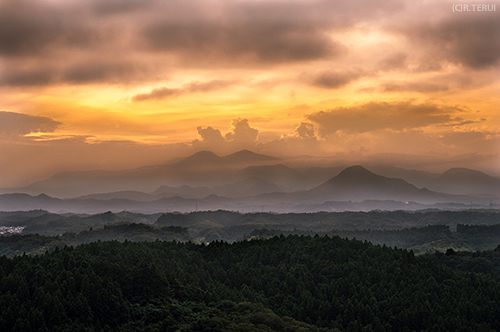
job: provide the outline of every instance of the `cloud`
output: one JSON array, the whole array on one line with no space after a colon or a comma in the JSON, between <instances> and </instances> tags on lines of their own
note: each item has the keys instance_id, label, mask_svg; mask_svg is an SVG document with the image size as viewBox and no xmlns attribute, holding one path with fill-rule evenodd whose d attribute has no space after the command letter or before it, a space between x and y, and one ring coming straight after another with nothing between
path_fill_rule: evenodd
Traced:
<instances>
[{"instance_id":1,"label":"cloud","mask_svg":"<svg viewBox=\"0 0 500 332\"><path fill-rule=\"evenodd\" d=\"M99 57L89 59L81 60L72 59L55 63L47 63L45 67L34 65L28 65L24 64L20 65L10 66L4 70L4 73L0 79L0 85L25 86L34 86L47 85L61 83L77 84L100 83L119 83L123 84L157 78L146 65L133 63L123 58L115 61L104 60Z\"/></svg>"},{"instance_id":2,"label":"cloud","mask_svg":"<svg viewBox=\"0 0 500 332\"><path fill-rule=\"evenodd\" d=\"M153 100L157 100L180 95L182 93L180 89L173 89L165 87L160 87L162 88L156 88L152 90L152 91L148 93L138 94L132 97L132 100L136 102L142 101Z\"/></svg>"},{"instance_id":3,"label":"cloud","mask_svg":"<svg viewBox=\"0 0 500 332\"><path fill-rule=\"evenodd\" d=\"M358 72L344 72L326 71L321 73L314 76L312 80L312 85L323 88L331 89L335 89L340 88L348 84L357 79L362 75Z\"/></svg>"},{"instance_id":4,"label":"cloud","mask_svg":"<svg viewBox=\"0 0 500 332\"><path fill-rule=\"evenodd\" d=\"M154 89L148 93L138 94L132 97L132 101L138 102L142 101L153 100L157 100L164 99L170 97L175 97L180 95L189 93L206 92L222 89L229 86L233 85L236 81L217 80L213 80L206 82L192 82L185 85L181 88L171 88L163 87Z\"/></svg>"},{"instance_id":5,"label":"cloud","mask_svg":"<svg viewBox=\"0 0 500 332\"><path fill-rule=\"evenodd\" d=\"M442 134L438 137L438 141L450 148L453 148L459 150L464 150L472 152L485 153L490 153L494 151L498 151L498 147L500 146L500 133L491 132L469 131L462 132L458 131L456 132L450 132Z\"/></svg>"},{"instance_id":6,"label":"cloud","mask_svg":"<svg viewBox=\"0 0 500 332\"><path fill-rule=\"evenodd\" d=\"M317 139L314 130L314 125L310 123L303 122L302 121L296 129L295 128L296 136L302 139Z\"/></svg>"},{"instance_id":7,"label":"cloud","mask_svg":"<svg viewBox=\"0 0 500 332\"><path fill-rule=\"evenodd\" d=\"M250 127L247 119L238 118L231 121L231 129L223 136L220 131L220 130L209 127L204 128L200 127L197 128L198 132L202 139L201 140L197 139L191 142L194 148L200 150L209 150L222 153L232 152L243 149L254 149L258 143L258 129Z\"/></svg>"},{"instance_id":8,"label":"cloud","mask_svg":"<svg viewBox=\"0 0 500 332\"><path fill-rule=\"evenodd\" d=\"M388 71L393 70L397 70L406 68L407 64L408 56L406 53L402 52L397 52L397 53L389 55L378 62L378 67L379 69Z\"/></svg>"},{"instance_id":9,"label":"cloud","mask_svg":"<svg viewBox=\"0 0 500 332\"><path fill-rule=\"evenodd\" d=\"M118 33L113 29L101 29L102 25L90 19L84 4L74 3L67 5L29 0L10 1L2 0L0 4L0 47L0 55L10 57L16 56L29 57L46 55L50 56L61 48L67 49L72 48L86 49L100 45L107 40L111 40Z\"/></svg>"},{"instance_id":10,"label":"cloud","mask_svg":"<svg viewBox=\"0 0 500 332\"><path fill-rule=\"evenodd\" d=\"M463 120L455 114L464 111L455 107L445 107L432 104L413 104L410 102L388 103L382 102L373 102L362 105L344 108L340 107L332 110L316 112L308 115L307 119L315 123L318 127L319 135L326 136L341 131L345 133L363 133L373 131L388 129L397 131L425 127L430 125L445 124Z\"/></svg>"},{"instance_id":11,"label":"cloud","mask_svg":"<svg viewBox=\"0 0 500 332\"><path fill-rule=\"evenodd\" d=\"M198 134L202 137L202 141L196 141L204 144L208 146L219 146L225 143L226 143L226 141L223 137L220 131L220 130L212 128L212 127L203 128L200 126L201 127L197 127Z\"/></svg>"},{"instance_id":12,"label":"cloud","mask_svg":"<svg viewBox=\"0 0 500 332\"><path fill-rule=\"evenodd\" d=\"M188 60L216 63L237 63L244 62L248 65L254 63L269 64L276 63L306 61L339 55L343 47L337 42L332 41L325 33L313 25L299 25L286 22L258 22L251 20L247 21L226 23L217 21L198 23L200 22L191 22L184 24L168 22L156 22L143 30L143 37L148 48L155 51L178 53Z\"/></svg>"},{"instance_id":13,"label":"cloud","mask_svg":"<svg viewBox=\"0 0 500 332\"><path fill-rule=\"evenodd\" d=\"M173 70L208 66L212 68L274 66L318 60L331 60L348 53L348 49L333 32L342 31L362 21L371 21L404 9L400 0L386 1L382 4L374 4L369 1L326 1L322 0L285 2L277 1L254 1L248 0L224 2L209 0L200 1L110 0L70 1L0 0L0 59L4 68L1 84L10 86L67 83L106 83L121 84L145 80L149 76L150 81L158 81Z\"/></svg>"},{"instance_id":14,"label":"cloud","mask_svg":"<svg viewBox=\"0 0 500 332\"><path fill-rule=\"evenodd\" d=\"M225 139L229 142L232 142L239 145L248 145L250 146L255 145L258 135L258 130L254 128L251 128L249 124L247 119L242 119L238 118L233 120L232 119L230 132L225 135Z\"/></svg>"},{"instance_id":15,"label":"cloud","mask_svg":"<svg viewBox=\"0 0 500 332\"><path fill-rule=\"evenodd\" d=\"M427 50L427 54L424 61L433 60L430 62L443 61L447 61L468 67L474 69L485 69L493 66L497 64L500 58L500 21L494 12L490 13L481 12L468 15L453 15L434 22L423 21L413 24L400 25L399 29L416 47Z\"/></svg>"},{"instance_id":16,"label":"cloud","mask_svg":"<svg viewBox=\"0 0 500 332\"><path fill-rule=\"evenodd\" d=\"M54 132L62 123L46 117L35 116L5 111L0 111L0 135L23 135L40 132Z\"/></svg>"},{"instance_id":17,"label":"cloud","mask_svg":"<svg viewBox=\"0 0 500 332\"><path fill-rule=\"evenodd\" d=\"M423 93L441 92L450 90L448 84L441 84L422 82L392 82L390 83L384 83L381 87L383 92L390 92L413 91Z\"/></svg>"}]
</instances>

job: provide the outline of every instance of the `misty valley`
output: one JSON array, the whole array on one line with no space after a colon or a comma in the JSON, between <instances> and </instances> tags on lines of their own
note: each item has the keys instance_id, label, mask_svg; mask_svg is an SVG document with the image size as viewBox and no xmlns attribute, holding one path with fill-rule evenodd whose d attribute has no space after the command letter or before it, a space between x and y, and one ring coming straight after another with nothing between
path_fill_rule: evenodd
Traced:
<instances>
[{"instance_id":1,"label":"misty valley","mask_svg":"<svg viewBox=\"0 0 500 332\"><path fill-rule=\"evenodd\" d=\"M12 256L26 254L42 254L46 251L52 252L56 247L73 246L96 241L172 241L202 243L208 244L214 241L222 241L230 243L258 239L266 239L282 235L335 236L366 241L376 244L411 250L416 254L444 252L448 249L460 251L478 251L494 249L500 242L500 211L493 210L439 211L395 211L296 213L279 214L271 213L248 213L244 214L224 210L184 213L143 214L127 212L114 213L110 212L92 215L78 214L56 214L41 210L32 211L0 212L0 223L4 232L0 238L0 255Z\"/></svg>"},{"instance_id":2,"label":"misty valley","mask_svg":"<svg viewBox=\"0 0 500 332\"><path fill-rule=\"evenodd\" d=\"M243 150L223 157L206 150L159 165L119 171L93 171L60 173L22 188L3 189L0 200L0 331L452 331L494 331L500 329L500 179L472 169L454 168L439 174L380 165L322 166L294 162Z\"/></svg>"}]
</instances>

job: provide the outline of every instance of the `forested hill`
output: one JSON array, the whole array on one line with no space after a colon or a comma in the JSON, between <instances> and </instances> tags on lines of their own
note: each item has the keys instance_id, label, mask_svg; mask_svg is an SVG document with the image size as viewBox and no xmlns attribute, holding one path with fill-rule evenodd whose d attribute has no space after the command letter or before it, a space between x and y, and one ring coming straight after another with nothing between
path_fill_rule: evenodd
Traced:
<instances>
[{"instance_id":1,"label":"forested hill","mask_svg":"<svg viewBox=\"0 0 500 332\"><path fill-rule=\"evenodd\" d=\"M500 281L492 275L469 273L454 270L426 256L414 256L412 252L335 237L281 236L268 239L232 243L216 242L207 245L173 242L99 242L61 249L41 256L17 256L12 259L0 257L0 331L7 331L316 331L346 330L351 331L408 331L412 330L455 331L500 330Z\"/></svg>"},{"instance_id":2,"label":"forested hill","mask_svg":"<svg viewBox=\"0 0 500 332\"><path fill-rule=\"evenodd\" d=\"M87 230L77 233L65 233L59 236L43 236L35 234L0 236L0 255L5 255L8 257L24 254L33 255L42 254L47 251L51 252L57 248L61 248L65 246L72 246L99 241L108 241L115 240L120 242L127 241L137 242L161 240L159 241L199 242L188 234L188 229L176 226L156 227L151 225L131 223L131 224L104 225L103 228L93 229L92 227Z\"/></svg>"}]
</instances>

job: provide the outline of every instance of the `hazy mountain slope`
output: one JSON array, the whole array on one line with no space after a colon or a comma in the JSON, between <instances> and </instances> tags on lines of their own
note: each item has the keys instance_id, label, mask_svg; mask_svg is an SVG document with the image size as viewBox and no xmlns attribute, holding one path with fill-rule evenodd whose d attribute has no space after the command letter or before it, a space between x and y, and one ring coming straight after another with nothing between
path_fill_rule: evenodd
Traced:
<instances>
[{"instance_id":1,"label":"hazy mountain slope","mask_svg":"<svg viewBox=\"0 0 500 332\"><path fill-rule=\"evenodd\" d=\"M373 172L379 175L394 178L400 178L415 186L419 188L429 188L430 185L435 182L440 175L439 173L435 173L424 171L412 169L406 169L389 165L383 165L378 164L374 165L368 165L367 167Z\"/></svg>"},{"instance_id":2,"label":"hazy mountain slope","mask_svg":"<svg viewBox=\"0 0 500 332\"><path fill-rule=\"evenodd\" d=\"M491 176L479 171L465 168L452 168L443 173L438 179L429 186L430 189L459 194L492 194L498 196L500 195L500 179Z\"/></svg>"},{"instance_id":3,"label":"hazy mountain slope","mask_svg":"<svg viewBox=\"0 0 500 332\"><path fill-rule=\"evenodd\" d=\"M282 164L277 164L274 165L250 166L234 174L233 178L238 179L259 178L285 188L296 189L302 189L307 186L307 178L300 172Z\"/></svg>"},{"instance_id":4,"label":"hazy mountain slope","mask_svg":"<svg viewBox=\"0 0 500 332\"><path fill-rule=\"evenodd\" d=\"M263 162L276 161L281 159L279 158L267 155L259 154L253 152L245 149L223 157L221 159L228 163L241 164L245 164Z\"/></svg>"},{"instance_id":5,"label":"hazy mountain slope","mask_svg":"<svg viewBox=\"0 0 500 332\"><path fill-rule=\"evenodd\" d=\"M321 197L327 200L348 200L359 201L376 199L381 200L415 201L420 203L451 202L463 202L470 198L442 194L430 191L426 189L420 189L402 179L396 178L391 178L378 175L369 171L365 168L359 165L346 168L336 176L321 185L310 190L308 193L314 197Z\"/></svg>"},{"instance_id":6,"label":"hazy mountain slope","mask_svg":"<svg viewBox=\"0 0 500 332\"><path fill-rule=\"evenodd\" d=\"M59 173L47 179L36 182L24 188L13 191L22 192L34 195L44 193L53 196L64 198L100 193L106 193L120 191L136 191L151 192L157 189L160 185L173 186L180 186L187 185L195 187L204 186L213 186L246 179L251 176L240 178L232 178L233 173L238 170L251 165L257 165L279 159L275 157L257 154L247 150L243 150L224 157L220 157L209 151L201 151L170 164L147 166L134 169L110 171L101 170L77 172L67 172Z\"/></svg>"}]
</instances>

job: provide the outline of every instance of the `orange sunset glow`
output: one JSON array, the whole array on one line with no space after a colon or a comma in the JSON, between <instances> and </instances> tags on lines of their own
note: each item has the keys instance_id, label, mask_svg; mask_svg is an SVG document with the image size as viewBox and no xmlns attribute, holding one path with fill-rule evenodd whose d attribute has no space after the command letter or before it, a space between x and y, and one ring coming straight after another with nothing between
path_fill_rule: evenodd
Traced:
<instances>
[{"instance_id":1,"label":"orange sunset glow","mask_svg":"<svg viewBox=\"0 0 500 332\"><path fill-rule=\"evenodd\" d=\"M467 167L500 176L500 2L494 10L457 12L450 1L400 0L376 1L260 1L248 0L226 1L206 0L184 1L131 0L123 1L74 1L0 0L0 188L23 186L63 171L116 170L159 164L203 150L225 155L244 149L285 159L321 160L322 164L379 162L405 168L441 172L451 167Z\"/></svg>"}]
</instances>

